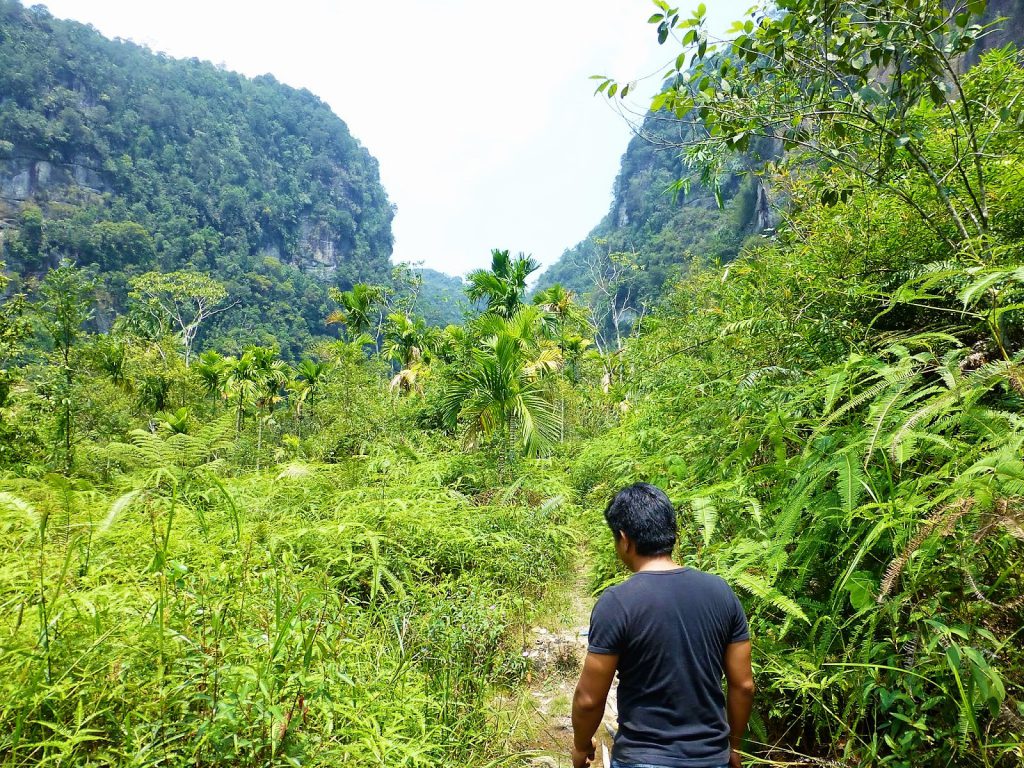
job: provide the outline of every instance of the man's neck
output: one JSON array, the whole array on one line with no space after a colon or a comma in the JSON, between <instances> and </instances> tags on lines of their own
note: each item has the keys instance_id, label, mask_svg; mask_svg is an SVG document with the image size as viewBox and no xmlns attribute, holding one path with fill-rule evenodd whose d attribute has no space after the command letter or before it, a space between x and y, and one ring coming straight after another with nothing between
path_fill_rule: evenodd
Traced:
<instances>
[{"instance_id":1,"label":"man's neck","mask_svg":"<svg viewBox=\"0 0 1024 768\"><path fill-rule=\"evenodd\" d=\"M678 570L681 566L674 561L670 556L664 555L649 557L637 557L632 564L631 570L636 573L645 572L660 572Z\"/></svg>"}]
</instances>

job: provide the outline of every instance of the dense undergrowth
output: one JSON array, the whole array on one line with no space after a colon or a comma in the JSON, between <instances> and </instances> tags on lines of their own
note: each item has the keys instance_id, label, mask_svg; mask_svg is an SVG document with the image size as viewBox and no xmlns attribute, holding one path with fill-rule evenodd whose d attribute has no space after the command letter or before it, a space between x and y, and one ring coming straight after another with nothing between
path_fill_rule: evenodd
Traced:
<instances>
[{"instance_id":1,"label":"dense undergrowth","mask_svg":"<svg viewBox=\"0 0 1024 768\"><path fill-rule=\"evenodd\" d=\"M105 335L87 331L92 288L84 273L69 262L51 272L34 298L5 301L0 426L0 763L15 765L493 765L521 763L530 728L529 712L519 704L528 670L521 650L526 628L544 609L548 588L569 578L580 530L562 465L544 455L556 439L606 417L608 400L581 385L594 379L600 364L563 353L576 311L523 304L528 261L496 251L494 276L503 301L465 326L439 332L389 306L394 324L365 333L385 296L366 285L340 296L343 339L318 345L293 369L272 348L253 347L232 358L207 349L187 366L177 338L140 331L130 315ZM503 264L519 276L506 285L496 278ZM584 418L587 398L600 406Z\"/></svg>"},{"instance_id":2,"label":"dense undergrowth","mask_svg":"<svg viewBox=\"0 0 1024 768\"><path fill-rule=\"evenodd\" d=\"M111 461L136 471L114 472L111 483L95 484L50 476L37 481L8 479L0 496L0 599L4 639L0 653L0 753L5 764L234 765L469 765L515 750L492 730L496 719L488 704L494 688L516 688L525 670L512 630L528 620L547 583L565 569L574 538L564 525L567 501L559 482L535 475L503 491L482 495L466 481L466 460L428 446L387 451L333 465L291 464L266 473L223 478L217 455L235 434L229 419L193 436L166 437L139 432L131 445L110 446Z\"/></svg>"},{"instance_id":3,"label":"dense undergrowth","mask_svg":"<svg viewBox=\"0 0 1024 768\"><path fill-rule=\"evenodd\" d=\"M984 99L990 145L983 168L990 229L958 243L949 223L935 232L892 191L832 168L828 182L851 185L848 202L820 201L820 177L805 170L782 180L792 197L786 227L727 266L694 265L674 287L642 338L630 342L624 385L634 406L623 425L588 443L574 465L573 479L589 508L623 483L643 479L663 485L681 509L684 560L721 574L748 597L759 689L751 750L845 759L843 765L1019 765L1024 753L1024 380L1022 164L1020 123L1000 117L1000 105L1014 102L1024 83L1016 53L992 53L964 80L971 98ZM953 132L939 109L919 109L916 114L929 156L941 157ZM917 201L928 200L928 180L911 166L890 167L893 181ZM621 578L611 553L603 549L594 585ZM941 220L938 200L924 204Z\"/></svg>"}]
</instances>

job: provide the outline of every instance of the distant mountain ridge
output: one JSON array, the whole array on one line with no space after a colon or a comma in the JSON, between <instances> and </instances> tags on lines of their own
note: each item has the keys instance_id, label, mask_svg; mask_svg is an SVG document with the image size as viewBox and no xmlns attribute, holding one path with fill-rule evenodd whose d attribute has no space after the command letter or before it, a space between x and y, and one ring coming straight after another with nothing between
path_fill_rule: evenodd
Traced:
<instances>
[{"instance_id":1,"label":"distant mountain ridge","mask_svg":"<svg viewBox=\"0 0 1024 768\"><path fill-rule=\"evenodd\" d=\"M0 0L0 257L16 276L38 275L64 257L95 267L105 278L107 305L120 308L130 276L151 269L191 269L208 273L225 282L238 307L220 317L208 333L230 347L250 343L275 343L294 352L324 332L328 285L346 286L356 280L385 281L389 275L394 211L381 184L376 161L325 103L309 92L285 86L269 75L250 79L197 60L176 60L130 43L109 41L88 25L56 19L40 6L26 8L14 0ZM22 232L41 213L39 237Z\"/></svg>"}]
</instances>

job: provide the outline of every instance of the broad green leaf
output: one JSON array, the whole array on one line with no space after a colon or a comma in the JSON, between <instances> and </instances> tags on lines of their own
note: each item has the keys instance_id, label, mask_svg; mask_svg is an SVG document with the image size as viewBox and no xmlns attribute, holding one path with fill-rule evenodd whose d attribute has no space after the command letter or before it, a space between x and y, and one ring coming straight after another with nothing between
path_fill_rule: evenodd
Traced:
<instances>
[{"instance_id":1,"label":"broad green leaf","mask_svg":"<svg viewBox=\"0 0 1024 768\"><path fill-rule=\"evenodd\" d=\"M874 606L875 601L873 593L877 586L873 576L870 572L858 570L854 572L846 582L845 587L851 605L857 612Z\"/></svg>"}]
</instances>

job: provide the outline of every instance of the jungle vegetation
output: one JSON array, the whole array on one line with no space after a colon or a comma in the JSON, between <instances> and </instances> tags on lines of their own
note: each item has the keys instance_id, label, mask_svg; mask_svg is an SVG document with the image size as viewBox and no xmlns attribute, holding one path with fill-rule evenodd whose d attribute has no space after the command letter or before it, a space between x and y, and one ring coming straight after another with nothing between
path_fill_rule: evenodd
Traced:
<instances>
[{"instance_id":1,"label":"jungle vegetation","mask_svg":"<svg viewBox=\"0 0 1024 768\"><path fill-rule=\"evenodd\" d=\"M94 322L100 288L91 269L62 260L29 296L7 289L0 313L0 760L9 765L528 765L529 721L515 701L531 675L521 654L524 628L580 564L595 594L623 577L599 514L612 491L642 479L664 487L680 511L682 561L720 574L734 585L750 615L759 693L746 751L752 764L1012 767L1024 760L1024 63L1013 46L992 46L967 67L995 22L984 2L779 0L776 12L740 20L726 42L709 37L703 7L690 15L658 0L650 24L679 58L652 110L692 124L680 160L708 190L761 142L771 146L737 183L776 189L776 227L747 239L725 263L704 252L676 253L679 263L641 309L623 302L646 246L614 253L587 291L556 284L528 293L533 259L500 248L466 283L463 322L438 329L417 312L414 293L371 280L333 287L322 320L325 336L292 359L270 345L220 346L187 331L203 300L233 301L183 269L138 276L125 310L101 333ZM603 77L600 92L615 99L630 85Z\"/></svg>"},{"instance_id":2,"label":"jungle vegetation","mask_svg":"<svg viewBox=\"0 0 1024 768\"><path fill-rule=\"evenodd\" d=\"M218 347L235 351L248 344L276 345L294 359L323 332L322 319L328 311L327 287L390 280L393 209L380 183L377 162L326 104L309 92L285 86L269 75L251 79L197 60L176 60L125 41L109 41L89 26L53 18L42 5L26 8L16 0L1 0L0 13L0 223L7 228L2 257L17 284L27 284L67 257L82 266L92 265L102 282L93 329L108 331L115 316L125 311L132 280L145 272L184 270L206 274L225 285L233 304L202 331Z\"/></svg>"}]
</instances>

